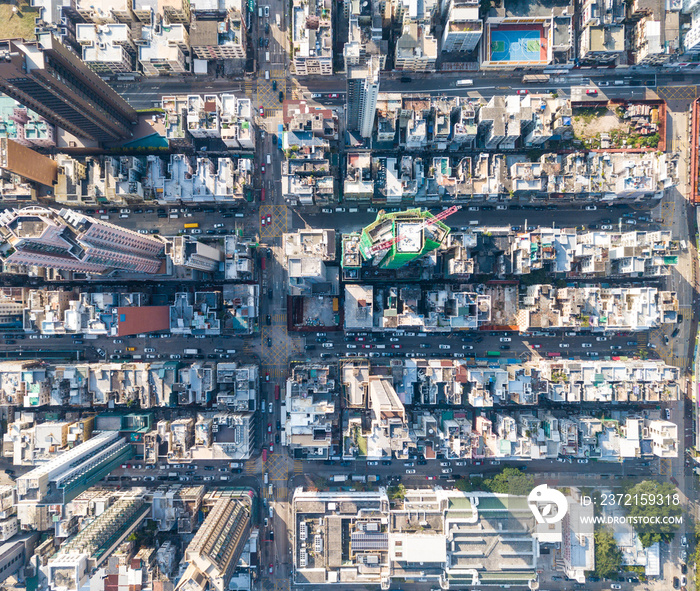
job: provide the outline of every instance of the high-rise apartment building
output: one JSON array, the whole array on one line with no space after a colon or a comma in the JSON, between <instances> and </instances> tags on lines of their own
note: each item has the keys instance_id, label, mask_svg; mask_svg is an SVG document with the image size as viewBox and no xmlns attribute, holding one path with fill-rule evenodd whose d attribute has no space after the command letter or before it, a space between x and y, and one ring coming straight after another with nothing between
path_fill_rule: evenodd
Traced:
<instances>
[{"instance_id":1,"label":"high-rise apartment building","mask_svg":"<svg viewBox=\"0 0 700 591\"><path fill-rule=\"evenodd\" d=\"M348 71L347 84L347 99L348 105L347 126L349 130L359 131L361 136L367 138L371 136L374 124L379 84L380 59L376 56L371 56L367 61L366 65L361 67L350 67Z\"/></svg>"},{"instance_id":2,"label":"high-rise apartment building","mask_svg":"<svg viewBox=\"0 0 700 591\"><path fill-rule=\"evenodd\" d=\"M109 141L132 137L132 127L137 121L137 112L79 58L70 51L51 33L39 33L35 42L25 42L18 40L0 41L0 81L0 90L61 128L78 137L101 141Z\"/></svg>"},{"instance_id":3,"label":"high-rise apartment building","mask_svg":"<svg viewBox=\"0 0 700 591\"><path fill-rule=\"evenodd\" d=\"M132 457L133 452L130 444L115 431L106 431L63 453L17 478L17 511L22 528L43 530L53 526L48 514L58 509L104 477L122 462Z\"/></svg>"},{"instance_id":4,"label":"high-rise apartment building","mask_svg":"<svg viewBox=\"0 0 700 591\"><path fill-rule=\"evenodd\" d=\"M58 211L41 207L31 206L18 210L7 210L0 214L0 236L14 249L4 258L5 265L25 267L37 266L75 272L100 273L113 269L120 269L142 273L156 273L162 264L159 258L165 247L160 239L149 235L143 235L85 215L79 212L65 209Z\"/></svg>"}]
</instances>

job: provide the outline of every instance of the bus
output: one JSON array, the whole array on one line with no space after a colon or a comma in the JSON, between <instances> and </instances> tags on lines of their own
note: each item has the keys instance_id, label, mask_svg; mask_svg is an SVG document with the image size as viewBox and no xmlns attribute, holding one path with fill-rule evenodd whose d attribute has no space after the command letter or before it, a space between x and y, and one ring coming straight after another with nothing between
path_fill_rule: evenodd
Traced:
<instances>
[{"instance_id":1,"label":"bus","mask_svg":"<svg viewBox=\"0 0 700 591\"><path fill-rule=\"evenodd\" d=\"M267 461L267 449L265 448L263 448L262 453L262 461L265 462Z\"/></svg>"},{"instance_id":2,"label":"bus","mask_svg":"<svg viewBox=\"0 0 700 591\"><path fill-rule=\"evenodd\" d=\"M278 400L279 400L280 391L280 387L277 383L277 385L275 385L275 399Z\"/></svg>"},{"instance_id":3,"label":"bus","mask_svg":"<svg viewBox=\"0 0 700 591\"><path fill-rule=\"evenodd\" d=\"M266 259L265 257L261 257L260 262L261 260L261 268L263 271L266 270Z\"/></svg>"},{"instance_id":4,"label":"bus","mask_svg":"<svg viewBox=\"0 0 700 591\"><path fill-rule=\"evenodd\" d=\"M456 85L458 87L471 86L475 85L474 84L473 80L469 79L467 79L457 80Z\"/></svg>"},{"instance_id":5,"label":"bus","mask_svg":"<svg viewBox=\"0 0 700 591\"><path fill-rule=\"evenodd\" d=\"M536 75L524 75L522 79L522 83L548 83L550 80L550 76L545 74L540 74Z\"/></svg>"},{"instance_id":6,"label":"bus","mask_svg":"<svg viewBox=\"0 0 700 591\"><path fill-rule=\"evenodd\" d=\"M549 357L561 357L561 353L559 352L548 352L547 355Z\"/></svg>"},{"instance_id":7,"label":"bus","mask_svg":"<svg viewBox=\"0 0 700 591\"><path fill-rule=\"evenodd\" d=\"M199 228L199 223L185 223L184 226L185 229L194 229Z\"/></svg>"},{"instance_id":8,"label":"bus","mask_svg":"<svg viewBox=\"0 0 700 591\"><path fill-rule=\"evenodd\" d=\"M265 187L261 188L261 202L265 202Z\"/></svg>"},{"instance_id":9,"label":"bus","mask_svg":"<svg viewBox=\"0 0 700 591\"><path fill-rule=\"evenodd\" d=\"M487 354L486 352L487 357L499 357L501 356L501 352L499 351L487 351Z\"/></svg>"}]
</instances>

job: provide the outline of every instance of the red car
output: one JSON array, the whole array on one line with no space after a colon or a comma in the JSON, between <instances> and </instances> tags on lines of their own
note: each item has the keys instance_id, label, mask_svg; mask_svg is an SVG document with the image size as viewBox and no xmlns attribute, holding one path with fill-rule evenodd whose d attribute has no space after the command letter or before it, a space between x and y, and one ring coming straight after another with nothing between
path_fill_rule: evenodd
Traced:
<instances>
[{"instance_id":1,"label":"red car","mask_svg":"<svg viewBox=\"0 0 700 591\"><path fill-rule=\"evenodd\" d=\"M261 225L264 226L266 225L266 219L264 215L261 219Z\"/></svg>"},{"instance_id":2,"label":"red car","mask_svg":"<svg viewBox=\"0 0 700 591\"><path fill-rule=\"evenodd\" d=\"M264 117L264 107L261 105L259 108L259 112L261 117Z\"/></svg>"},{"instance_id":3,"label":"red car","mask_svg":"<svg viewBox=\"0 0 700 591\"><path fill-rule=\"evenodd\" d=\"M597 95L598 92L597 89L590 88L586 90L586 94L589 95Z\"/></svg>"},{"instance_id":4,"label":"red car","mask_svg":"<svg viewBox=\"0 0 700 591\"><path fill-rule=\"evenodd\" d=\"M401 347L401 345L395 344L391 346L396 349L400 349Z\"/></svg>"},{"instance_id":5,"label":"red car","mask_svg":"<svg viewBox=\"0 0 700 591\"><path fill-rule=\"evenodd\" d=\"M520 89L522 90L518 90L515 92L519 95L525 95L529 94L529 91L525 89Z\"/></svg>"},{"instance_id":6,"label":"red car","mask_svg":"<svg viewBox=\"0 0 700 591\"><path fill-rule=\"evenodd\" d=\"M272 574L274 573L274 567L272 563L270 563L269 566L269 573Z\"/></svg>"},{"instance_id":7,"label":"red car","mask_svg":"<svg viewBox=\"0 0 700 591\"><path fill-rule=\"evenodd\" d=\"M270 381L270 377L269 372L265 372L265 378L266 382L269 382Z\"/></svg>"},{"instance_id":8,"label":"red car","mask_svg":"<svg viewBox=\"0 0 700 591\"><path fill-rule=\"evenodd\" d=\"M365 344L361 346L366 349L371 349L372 346L369 344Z\"/></svg>"},{"instance_id":9,"label":"red car","mask_svg":"<svg viewBox=\"0 0 700 591\"><path fill-rule=\"evenodd\" d=\"M263 175L265 172L265 165L263 164L261 164L261 171Z\"/></svg>"},{"instance_id":10,"label":"red car","mask_svg":"<svg viewBox=\"0 0 700 591\"><path fill-rule=\"evenodd\" d=\"M269 226L271 223L271 215L267 215L266 221Z\"/></svg>"},{"instance_id":11,"label":"red car","mask_svg":"<svg viewBox=\"0 0 700 591\"><path fill-rule=\"evenodd\" d=\"M366 339L363 337L356 337L355 340L358 341L363 341Z\"/></svg>"},{"instance_id":12,"label":"red car","mask_svg":"<svg viewBox=\"0 0 700 591\"><path fill-rule=\"evenodd\" d=\"M274 446L272 442L269 445L269 449L270 453L273 453L274 451Z\"/></svg>"},{"instance_id":13,"label":"red car","mask_svg":"<svg viewBox=\"0 0 700 591\"><path fill-rule=\"evenodd\" d=\"M267 430L268 428L268 433L271 433L272 431L272 424L270 423L268 423Z\"/></svg>"}]
</instances>

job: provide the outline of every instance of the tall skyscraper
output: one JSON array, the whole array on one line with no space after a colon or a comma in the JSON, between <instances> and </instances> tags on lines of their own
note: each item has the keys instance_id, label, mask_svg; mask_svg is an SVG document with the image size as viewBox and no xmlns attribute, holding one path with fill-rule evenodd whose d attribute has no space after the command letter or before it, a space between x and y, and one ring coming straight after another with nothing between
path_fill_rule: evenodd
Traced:
<instances>
[{"instance_id":1,"label":"tall skyscraper","mask_svg":"<svg viewBox=\"0 0 700 591\"><path fill-rule=\"evenodd\" d=\"M379 83L380 61L379 56L371 56L364 66L350 67L347 76L347 126L349 130L359 132L361 136L367 138L371 136L374 124Z\"/></svg>"},{"instance_id":2,"label":"tall skyscraper","mask_svg":"<svg viewBox=\"0 0 700 591\"><path fill-rule=\"evenodd\" d=\"M101 273L113 269L120 269L142 273L156 273L162 264L159 258L164 249L163 242L158 238L128 230L87 216L79 212L65 209L58 211L41 207L31 206L18 210L6 210L0 214L0 236L14 249L5 256L5 265L34 266L86 273Z\"/></svg>"},{"instance_id":3,"label":"tall skyscraper","mask_svg":"<svg viewBox=\"0 0 700 591\"><path fill-rule=\"evenodd\" d=\"M0 41L0 91L41 115L51 122L78 137L101 141L111 141L131 137L133 124L137 121L136 111L97 75L84 64L80 58L72 53L51 33L39 33L35 42L25 42L18 40Z\"/></svg>"}]
</instances>

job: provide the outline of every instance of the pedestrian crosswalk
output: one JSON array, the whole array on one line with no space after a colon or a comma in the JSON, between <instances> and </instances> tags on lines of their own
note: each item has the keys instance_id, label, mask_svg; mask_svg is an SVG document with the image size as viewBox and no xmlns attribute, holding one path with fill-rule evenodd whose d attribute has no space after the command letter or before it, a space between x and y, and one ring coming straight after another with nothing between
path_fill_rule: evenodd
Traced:
<instances>
[{"instance_id":1,"label":"pedestrian crosswalk","mask_svg":"<svg viewBox=\"0 0 700 591\"><path fill-rule=\"evenodd\" d=\"M298 475L303 473L303 464L301 460L294 460L294 475Z\"/></svg>"},{"instance_id":2,"label":"pedestrian crosswalk","mask_svg":"<svg viewBox=\"0 0 700 591\"><path fill-rule=\"evenodd\" d=\"M252 475L259 474L261 470L259 465L260 463L258 459L250 460L245 462L244 467L244 473L247 475Z\"/></svg>"},{"instance_id":3,"label":"pedestrian crosswalk","mask_svg":"<svg viewBox=\"0 0 700 591\"><path fill-rule=\"evenodd\" d=\"M288 494L287 487L284 485L280 485L275 488L275 500L279 502L288 500L287 499Z\"/></svg>"}]
</instances>

